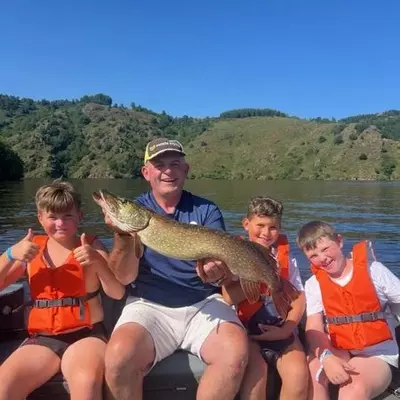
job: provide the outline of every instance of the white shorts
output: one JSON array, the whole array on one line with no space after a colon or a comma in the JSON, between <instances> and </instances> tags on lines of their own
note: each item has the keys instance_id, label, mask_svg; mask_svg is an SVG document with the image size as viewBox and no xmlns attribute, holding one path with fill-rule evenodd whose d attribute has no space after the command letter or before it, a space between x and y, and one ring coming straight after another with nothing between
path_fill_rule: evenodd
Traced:
<instances>
[{"instance_id":1,"label":"white shorts","mask_svg":"<svg viewBox=\"0 0 400 400\"><path fill-rule=\"evenodd\" d=\"M145 328L151 335L155 346L155 359L153 365L170 355L177 349L181 349L186 350L196 355L201 359L201 348L204 342L213 329L219 325L226 322L231 322L243 327L234 310L225 302L220 294L214 294L205 299L192 305L178 308L166 307L141 298L129 296L121 315L115 326L114 331L124 324L134 322L139 324Z\"/></svg>"}]
</instances>

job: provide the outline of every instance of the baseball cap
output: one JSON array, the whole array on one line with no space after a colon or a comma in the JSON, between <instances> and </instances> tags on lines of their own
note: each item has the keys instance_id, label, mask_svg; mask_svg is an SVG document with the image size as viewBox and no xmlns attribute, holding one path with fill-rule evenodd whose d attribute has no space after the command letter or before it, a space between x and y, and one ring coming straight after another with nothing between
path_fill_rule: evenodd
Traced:
<instances>
[{"instance_id":1,"label":"baseball cap","mask_svg":"<svg viewBox=\"0 0 400 400\"><path fill-rule=\"evenodd\" d=\"M182 144L176 140L170 140L166 138L158 138L149 142L146 147L144 159L144 163L150 160L163 153L168 152L176 152L182 154L180 155L185 155Z\"/></svg>"}]
</instances>

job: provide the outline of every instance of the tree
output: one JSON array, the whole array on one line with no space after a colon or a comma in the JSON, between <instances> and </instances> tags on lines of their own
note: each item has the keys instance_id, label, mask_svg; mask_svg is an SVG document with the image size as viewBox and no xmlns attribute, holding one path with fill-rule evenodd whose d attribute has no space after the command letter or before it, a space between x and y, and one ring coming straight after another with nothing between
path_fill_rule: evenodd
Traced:
<instances>
[{"instance_id":1,"label":"tree","mask_svg":"<svg viewBox=\"0 0 400 400\"><path fill-rule=\"evenodd\" d=\"M83 96L80 100L80 102L85 103L94 103L102 105L111 106L112 104L112 99L111 97L101 93L98 94L90 96L88 95Z\"/></svg>"},{"instance_id":2,"label":"tree","mask_svg":"<svg viewBox=\"0 0 400 400\"><path fill-rule=\"evenodd\" d=\"M23 176L23 163L20 157L12 150L4 144L5 143L0 142L0 180L20 180Z\"/></svg>"}]
</instances>

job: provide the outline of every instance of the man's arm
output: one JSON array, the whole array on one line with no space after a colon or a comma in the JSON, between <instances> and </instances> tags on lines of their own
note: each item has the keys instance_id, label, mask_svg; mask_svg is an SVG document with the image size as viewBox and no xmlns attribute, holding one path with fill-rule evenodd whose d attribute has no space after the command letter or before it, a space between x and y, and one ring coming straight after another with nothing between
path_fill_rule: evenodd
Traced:
<instances>
[{"instance_id":1,"label":"man's arm","mask_svg":"<svg viewBox=\"0 0 400 400\"><path fill-rule=\"evenodd\" d=\"M109 257L109 267L113 272L120 283L127 285L132 282L135 281L138 275L139 261L141 254L140 250L141 246L140 238L136 235L121 235L117 233L114 233L114 245Z\"/></svg>"},{"instance_id":2,"label":"man's arm","mask_svg":"<svg viewBox=\"0 0 400 400\"><path fill-rule=\"evenodd\" d=\"M105 294L111 298L119 300L122 299L125 293L125 287L122 283L118 281L115 275L108 266L108 255L104 246L99 240L95 240L92 245L95 250L100 255L99 260L95 265L97 275L100 281Z\"/></svg>"}]
</instances>

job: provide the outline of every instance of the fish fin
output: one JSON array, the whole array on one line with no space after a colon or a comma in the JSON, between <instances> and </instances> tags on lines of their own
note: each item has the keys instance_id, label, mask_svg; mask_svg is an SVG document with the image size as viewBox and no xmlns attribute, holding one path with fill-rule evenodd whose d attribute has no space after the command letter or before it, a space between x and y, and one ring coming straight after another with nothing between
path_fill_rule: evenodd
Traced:
<instances>
[{"instance_id":1,"label":"fish fin","mask_svg":"<svg viewBox=\"0 0 400 400\"><path fill-rule=\"evenodd\" d=\"M260 297L260 284L256 282L254 282L241 278L240 281L241 287L246 297L250 304L252 304L258 301Z\"/></svg>"},{"instance_id":2,"label":"fish fin","mask_svg":"<svg viewBox=\"0 0 400 400\"><path fill-rule=\"evenodd\" d=\"M300 294L298 290L287 280L281 277L281 290L273 292L271 296L274 304L277 310L279 315L285 320L289 311L291 310L291 305L292 301L296 300Z\"/></svg>"},{"instance_id":3,"label":"fish fin","mask_svg":"<svg viewBox=\"0 0 400 400\"><path fill-rule=\"evenodd\" d=\"M274 273L278 275L280 274L280 269L279 264L277 258L273 255L269 249L255 242L250 242L252 246L256 247L264 256L265 257Z\"/></svg>"}]
</instances>

